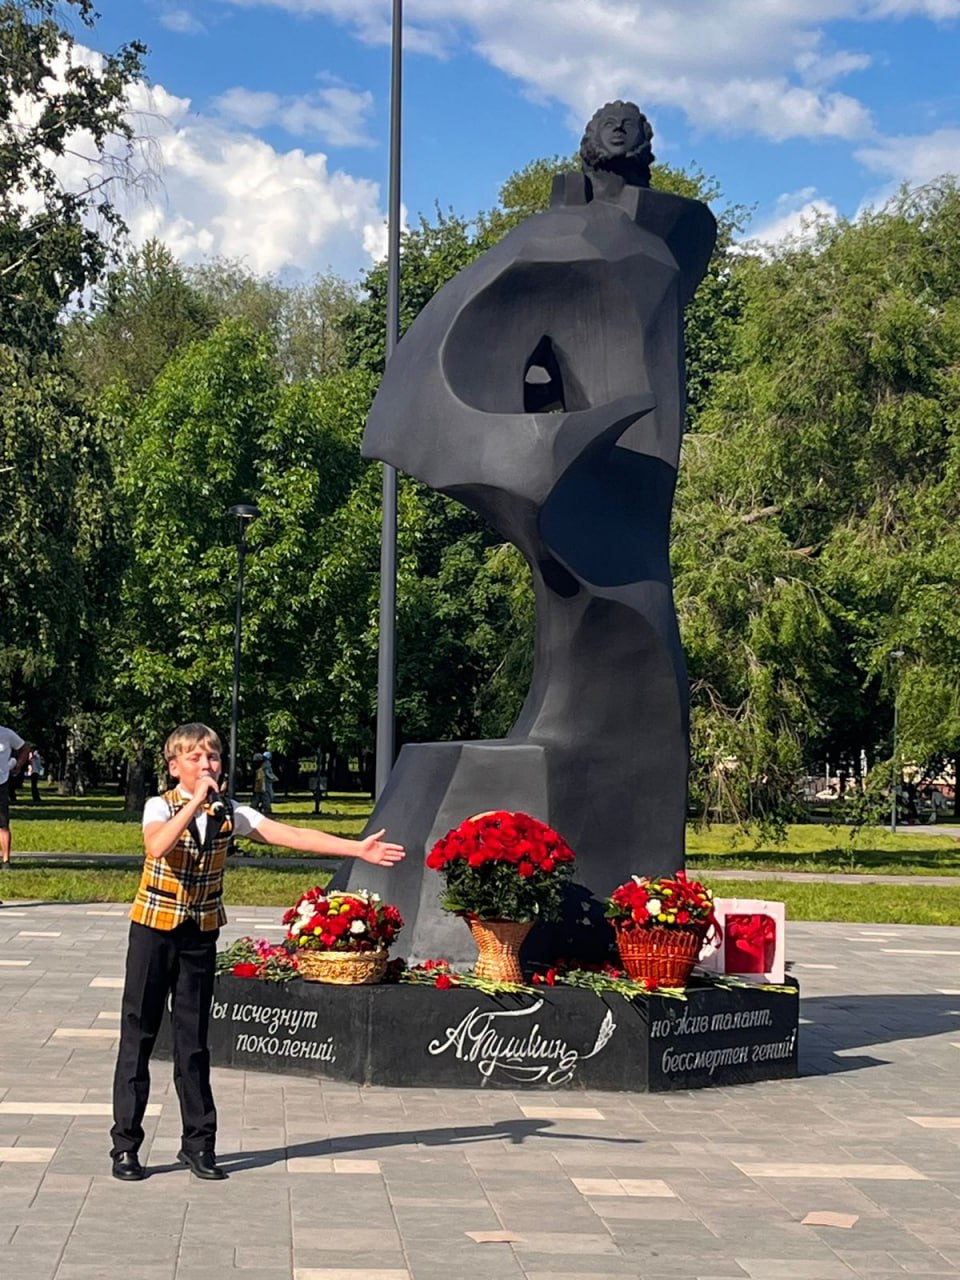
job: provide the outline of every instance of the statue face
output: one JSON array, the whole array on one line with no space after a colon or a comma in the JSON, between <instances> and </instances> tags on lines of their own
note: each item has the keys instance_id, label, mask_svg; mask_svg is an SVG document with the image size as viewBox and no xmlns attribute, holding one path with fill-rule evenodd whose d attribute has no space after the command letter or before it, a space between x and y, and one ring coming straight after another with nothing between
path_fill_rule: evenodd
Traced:
<instances>
[{"instance_id":1,"label":"statue face","mask_svg":"<svg viewBox=\"0 0 960 1280\"><path fill-rule=\"evenodd\" d=\"M638 147L642 139L639 111L635 108L627 106L622 108L612 109L604 114L600 121L596 136L598 147L605 155L613 157L625 155Z\"/></svg>"}]
</instances>

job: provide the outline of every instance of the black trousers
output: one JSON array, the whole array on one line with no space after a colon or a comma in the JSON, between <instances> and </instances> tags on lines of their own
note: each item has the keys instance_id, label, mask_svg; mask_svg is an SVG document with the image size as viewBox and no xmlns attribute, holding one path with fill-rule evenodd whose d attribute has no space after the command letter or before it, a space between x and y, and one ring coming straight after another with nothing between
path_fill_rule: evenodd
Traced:
<instances>
[{"instance_id":1,"label":"black trousers","mask_svg":"<svg viewBox=\"0 0 960 1280\"><path fill-rule=\"evenodd\" d=\"M111 1131L114 1153L138 1150L144 1139L142 1122L149 1095L149 1060L169 997L171 1001L174 1056L173 1078L181 1109L183 1150L195 1152L215 1150L217 1118L210 1082L210 1057L207 1043L218 930L204 932L191 920L169 931L157 930L131 921L121 1010L120 1041L113 1090L114 1124Z\"/></svg>"}]
</instances>

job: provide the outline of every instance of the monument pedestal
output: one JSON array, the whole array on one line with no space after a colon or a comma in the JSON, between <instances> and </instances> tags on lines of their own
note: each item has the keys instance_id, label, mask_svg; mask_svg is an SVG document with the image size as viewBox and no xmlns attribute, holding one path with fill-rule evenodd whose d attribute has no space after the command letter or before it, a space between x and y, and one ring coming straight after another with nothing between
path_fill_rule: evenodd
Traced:
<instances>
[{"instance_id":1,"label":"monument pedestal","mask_svg":"<svg viewBox=\"0 0 960 1280\"><path fill-rule=\"evenodd\" d=\"M444 990L413 984L344 987L293 981L277 984L225 975L217 978L209 1030L212 1065L319 1077L365 1085L540 1090L581 1089L662 1092L794 1077L798 1069L798 987L792 980L787 991L721 986L705 980L690 987L685 1000L654 994L628 1000L617 994L557 986L531 993L489 995L466 986ZM157 1042L156 1056L170 1057L171 1039L168 1018Z\"/></svg>"}]
</instances>

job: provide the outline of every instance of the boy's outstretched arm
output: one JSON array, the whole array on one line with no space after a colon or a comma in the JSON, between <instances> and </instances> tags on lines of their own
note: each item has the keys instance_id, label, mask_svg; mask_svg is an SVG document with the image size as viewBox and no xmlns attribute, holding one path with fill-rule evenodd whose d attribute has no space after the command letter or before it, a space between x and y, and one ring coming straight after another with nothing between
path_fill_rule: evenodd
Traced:
<instances>
[{"instance_id":1,"label":"boy's outstretched arm","mask_svg":"<svg viewBox=\"0 0 960 1280\"><path fill-rule=\"evenodd\" d=\"M299 827L265 818L251 834L252 838L264 843L278 845L305 852L334 857L358 857L373 864L390 865L398 862L406 856L403 846L383 841L381 837L385 834L385 829L372 833L362 840L346 839L321 831Z\"/></svg>"}]
</instances>

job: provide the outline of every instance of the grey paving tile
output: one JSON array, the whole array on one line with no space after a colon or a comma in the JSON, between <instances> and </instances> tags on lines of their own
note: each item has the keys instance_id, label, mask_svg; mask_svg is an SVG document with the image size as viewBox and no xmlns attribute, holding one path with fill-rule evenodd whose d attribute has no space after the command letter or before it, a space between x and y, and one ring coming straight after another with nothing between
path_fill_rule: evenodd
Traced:
<instances>
[{"instance_id":1,"label":"grey paving tile","mask_svg":"<svg viewBox=\"0 0 960 1280\"><path fill-rule=\"evenodd\" d=\"M179 1115L167 1064L157 1064L152 1098L164 1111L150 1122L146 1154L155 1173L146 1183L124 1187L108 1178L106 1120L92 1116L0 1115L0 1146L18 1143L57 1148L49 1164L0 1164L0 1272L6 1280L77 1280L102 1273L102 1259L118 1246L138 1251L143 1279L210 1280L211 1274L245 1273L259 1280L292 1280L292 1256L323 1268L409 1270L411 1280L491 1280L669 1276L676 1280L819 1280L960 1275L960 1145L957 1131L916 1125L910 1116L957 1116L958 1003L938 990L960 984L930 971L929 950L960 950L960 930L891 928L896 955L858 936L870 927L792 924L788 940L793 960L818 965L828 953L835 970L803 969L801 1080L658 1097L591 1093L555 1097L472 1091L366 1089L314 1080L217 1071L214 1080L222 1120L220 1154L231 1153L235 1171L228 1183L207 1186L170 1164L179 1143ZM4 959L30 958L30 967L0 969L0 1100L93 1103L109 1101L112 1050L49 1039L57 1027L101 1028L117 992L89 984L120 971L126 915L87 917L82 907L37 907L36 928L62 935L43 944L5 934ZM908 1166L924 1181L747 1178L735 1165ZM517 1143L508 1136L521 1104L599 1110L603 1121L557 1117ZM572 1179L666 1184L676 1198L582 1197ZM285 1159L323 1153L344 1161L380 1161L371 1174L292 1173ZM529 1233L528 1248L474 1244L463 1232L506 1227ZM860 1219L850 1232L802 1226L799 1221L810 1209L852 1213ZM559 1236L599 1240L618 1253L571 1253ZM43 1220L64 1249L45 1252L35 1227ZM222 1248L209 1239L214 1214Z\"/></svg>"}]
</instances>

